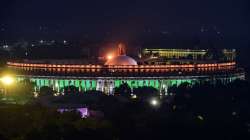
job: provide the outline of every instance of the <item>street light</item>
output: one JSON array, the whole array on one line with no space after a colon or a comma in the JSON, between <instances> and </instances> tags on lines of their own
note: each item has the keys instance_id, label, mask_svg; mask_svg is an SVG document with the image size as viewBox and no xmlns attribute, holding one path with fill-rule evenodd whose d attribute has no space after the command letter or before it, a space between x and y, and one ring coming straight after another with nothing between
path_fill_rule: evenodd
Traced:
<instances>
[{"instance_id":1,"label":"street light","mask_svg":"<svg viewBox=\"0 0 250 140\"><path fill-rule=\"evenodd\" d=\"M4 76L4 78L3 76L1 80L3 84L7 86L11 85L14 81L13 77L8 76Z\"/></svg>"},{"instance_id":2,"label":"street light","mask_svg":"<svg viewBox=\"0 0 250 140\"><path fill-rule=\"evenodd\" d=\"M136 94L132 94L131 97L133 99L137 99L137 95Z\"/></svg>"},{"instance_id":3,"label":"street light","mask_svg":"<svg viewBox=\"0 0 250 140\"><path fill-rule=\"evenodd\" d=\"M4 96L8 95L7 94L7 87L11 85L12 83L13 85L14 79L14 78L8 75L4 76L1 78L1 81L4 86Z\"/></svg>"},{"instance_id":4,"label":"street light","mask_svg":"<svg viewBox=\"0 0 250 140\"><path fill-rule=\"evenodd\" d=\"M150 102L151 105L153 106L157 106L159 103L159 101L155 99L152 99Z\"/></svg>"},{"instance_id":5,"label":"street light","mask_svg":"<svg viewBox=\"0 0 250 140\"><path fill-rule=\"evenodd\" d=\"M159 99L157 98L153 98L149 100L150 105L154 107L159 107L160 103Z\"/></svg>"}]
</instances>

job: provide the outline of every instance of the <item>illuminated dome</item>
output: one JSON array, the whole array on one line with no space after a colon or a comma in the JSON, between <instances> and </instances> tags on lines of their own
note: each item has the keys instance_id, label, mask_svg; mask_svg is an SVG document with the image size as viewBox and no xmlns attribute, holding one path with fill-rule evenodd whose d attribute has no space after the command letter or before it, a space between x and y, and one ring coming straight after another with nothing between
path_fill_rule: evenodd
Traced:
<instances>
[{"instance_id":1,"label":"illuminated dome","mask_svg":"<svg viewBox=\"0 0 250 140\"><path fill-rule=\"evenodd\" d=\"M104 64L106 65L137 65L137 62L132 58L128 56L124 55L120 55L118 56L113 58L109 60Z\"/></svg>"}]
</instances>

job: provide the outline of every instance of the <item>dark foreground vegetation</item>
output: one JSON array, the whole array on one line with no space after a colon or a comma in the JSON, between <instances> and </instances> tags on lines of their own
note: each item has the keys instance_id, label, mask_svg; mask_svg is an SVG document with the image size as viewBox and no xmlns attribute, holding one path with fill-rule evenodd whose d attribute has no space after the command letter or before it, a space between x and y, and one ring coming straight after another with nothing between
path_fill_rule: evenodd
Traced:
<instances>
[{"instance_id":1,"label":"dark foreground vegetation","mask_svg":"<svg viewBox=\"0 0 250 140\"><path fill-rule=\"evenodd\" d=\"M136 100L128 96L130 89L125 85L118 89L120 96L106 96L100 93L93 91L87 94L67 94L56 98L46 92L54 92L48 88L44 88L40 96L36 99L23 94L29 102L23 105L2 103L0 106L0 140L69 140L92 139L122 140L137 139L197 139L201 140L208 139L230 140L233 139L237 140L250 139L250 84L245 81L236 81L227 85L220 84L216 85L205 83L192 86L186 83L183 84L178 87L172 87L169 91L174 95L170 97L158 97L154 89L146 88L142 87L133 91L137 96ZM103 112L104 116L100 117L91 117L82 119L79 113L74 111L62 113L57 112L56 108L52 104L72 104L77 103L86 106L90 109ZM157 106L153 106L150 101L153 97L160 101ZM49 100L50 107L43 104L44 99ZM16 94L14 100L19 99Z\"/></svg>"}]
</instances>

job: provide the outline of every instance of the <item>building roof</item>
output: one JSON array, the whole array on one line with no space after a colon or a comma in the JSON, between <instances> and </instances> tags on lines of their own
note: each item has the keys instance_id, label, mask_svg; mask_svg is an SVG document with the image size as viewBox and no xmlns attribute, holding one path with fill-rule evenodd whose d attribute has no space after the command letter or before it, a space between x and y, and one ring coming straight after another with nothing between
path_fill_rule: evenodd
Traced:
<instances>
[{"instance_id":1,"label":"building roof","mask_svg":"<svg viewBox=\"0 0 250 140\"><path fill-rule=\"evenodd\" d=\"M137 62L132 58L128 56L124 55L120 55L118 56L113 58L109 60L104 64L106 65L137 65Z\"/></svg>"}]
</instances>

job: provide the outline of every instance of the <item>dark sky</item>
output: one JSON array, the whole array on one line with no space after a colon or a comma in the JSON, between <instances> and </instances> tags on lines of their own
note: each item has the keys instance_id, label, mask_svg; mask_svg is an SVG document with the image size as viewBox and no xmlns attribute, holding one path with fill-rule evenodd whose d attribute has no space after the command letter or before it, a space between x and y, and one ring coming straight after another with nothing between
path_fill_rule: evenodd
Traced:
<instances>
[{"instance_id":1,"label":"dark sky","mask_svg":"<svg viewBox=\"0 0 250 140\"><path fill-rule=\"evenodd\" d=\"M168 35L174 35L184 37L199 37L206 32L215 32L231 45L231 43L243 45L250 41L250 4L249 0L147 0L73 0L1 0L0 11L0 23L1 30L0 39L36 39L44 37L51 38L60 39L64 38L69 39L75 38L79 39L90 38L118 39L133 40L140 38L146 34L150 34L154 35L160 33Z\"/></svg>"}]
</instances>

